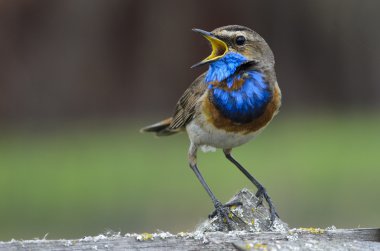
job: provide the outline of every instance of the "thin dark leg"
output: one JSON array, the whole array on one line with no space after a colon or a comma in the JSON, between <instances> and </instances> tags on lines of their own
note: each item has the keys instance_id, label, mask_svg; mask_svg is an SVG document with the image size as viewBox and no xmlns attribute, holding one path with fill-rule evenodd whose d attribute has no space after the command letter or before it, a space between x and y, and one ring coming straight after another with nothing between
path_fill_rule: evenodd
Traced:
<instances>
[{"instance_id":1,"label":"thin dark leg","mask_svg":"<svg viewBox=\"0 0 380 251\"><path fill-rule=\"evenodd\" d=\"M190 166L194 172L200 182L212 200L212 201L214 205L216 214L214 216L218 214L222 224L223 224L224 219L226 221L228 230L231 231L232 229L231 224L228 213L230 213L229 212L222 203L218 200L217 199L205 181L198 168L196 164L190 164Z\"/></svg>"},{"instance_id":2,"label":"thin dark leg","mask_svg":"<svg viewBox=\"0 0 380 251\"><path fill-rule=\"evenodd\" d=\"M232 223L230 219L229 218L229 207L233 205L241 205L240 201L235 203L232 202L225 205L222 204L215 196L205 181L199 170L197 166L197 146L192 143L191 142L188 154L189 164L191 168L202 185L212 200L213 204L214 204L215 210L209 217L212 218L217 215L222 225L226 224L229 231L232 230Z\"/></svg>"},{"instance_id":3,"label":"thin dark leg","mask_svg":"<svg viewBox=\"0 0 380 251\"><path fill-rule=\"evenodd\" d=\"M263 203L262 202L262 198L264 197L268 204L270 211L271 216L270 217L271 221L273 222L276 216L279 217L276 211L271 199L267 193L265 188L247 171L244 167L233 158L230 152L230 150L224 150L225 155L227 159L235 165L252 183L256 186L258 190L255 197L259 198L259 204Z\"/></svg>"},{"instance_id":4,"label":"thin dark leg","mask_svg":"<svg viewBox=\"0 0 380 251\"><path fill-rule=\"evenodd\" d=\"M220 204L222 204L217 199L205 181L198 168L196 164L192 164L194 165L190 165L190 166L194 172L200 182L210 197L212 201L215 206L215 207Z\"/></svg>"}]
</instances>

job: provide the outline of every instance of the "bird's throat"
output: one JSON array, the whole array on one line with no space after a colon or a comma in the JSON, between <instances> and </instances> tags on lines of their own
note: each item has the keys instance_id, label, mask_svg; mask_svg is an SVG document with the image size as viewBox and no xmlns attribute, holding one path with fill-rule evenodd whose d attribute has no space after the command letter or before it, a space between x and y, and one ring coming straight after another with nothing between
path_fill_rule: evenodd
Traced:
<instances>
[{"instance_id":1,"label":"bird's throat","mask_svg":"<svg viewBox=\"0 0 380 251\"><path fill-rule=\"evenodd\" d=\"M232 52L228 52L226 55L219 59L209 64L209 68L205 78L206 83L213 82L215 81L220 82L228 78L234 74L239 66L240 66L248 61L245 57L240 54Z\"/></svg>"}]
</instances>

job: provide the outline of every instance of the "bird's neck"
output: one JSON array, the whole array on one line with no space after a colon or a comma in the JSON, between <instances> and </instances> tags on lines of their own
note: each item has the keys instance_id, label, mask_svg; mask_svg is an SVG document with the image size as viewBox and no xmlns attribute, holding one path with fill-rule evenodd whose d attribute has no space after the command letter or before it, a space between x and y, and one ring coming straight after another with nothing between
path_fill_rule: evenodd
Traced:
<instances>
[{"instance_id":1,"label":"bird's neck","mask_svg":"<svg viewBox=\"0 0 380 251\"><path fill-rule=\"evenodd\" d=\"M233 75L237 70L240 66L249 61L242 55L237 53L231 52L229 52L221 58L209 64L209 68L205 78L206 83L217 81L218 82L225 80Z\"/></svg>"}]
</instances>

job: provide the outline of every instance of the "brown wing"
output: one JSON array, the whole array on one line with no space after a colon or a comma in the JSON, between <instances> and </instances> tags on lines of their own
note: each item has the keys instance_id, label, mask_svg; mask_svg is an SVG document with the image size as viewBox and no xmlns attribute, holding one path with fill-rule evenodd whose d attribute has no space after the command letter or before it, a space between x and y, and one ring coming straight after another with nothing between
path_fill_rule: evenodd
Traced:
<instances>
[{"instance_id":1,"label":"brown wing","mask_svg":"<svg viewBox=\"0 0 380 251\"><path fill-rule=\"evenodd\" d=\"M204 81L205 72L196 79L184 93L177 103L176 105L174 114L172 118L172 121L168 129L174 131L184 128L193 118L196 111L196 106L199 99L205 92L207 89L207 85Z\"/></svg>"}]
</instances>

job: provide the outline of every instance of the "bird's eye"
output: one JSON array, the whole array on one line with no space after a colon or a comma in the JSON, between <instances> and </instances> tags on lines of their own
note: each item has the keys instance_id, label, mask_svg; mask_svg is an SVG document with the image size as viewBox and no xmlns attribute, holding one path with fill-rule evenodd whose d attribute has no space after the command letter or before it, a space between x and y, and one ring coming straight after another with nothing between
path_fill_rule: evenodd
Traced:
<instances>
[{"instance_id":1,"label":"bird's eye","mask_svg":"<svg viewBox=\"0 0 380 251\"><path fill-rule=\"evenodd\" d=\"M242 44L243 46L246 40L244 36L237 36L235 41L237 45L241 46Z\"/></svg>"}]
</instances>

